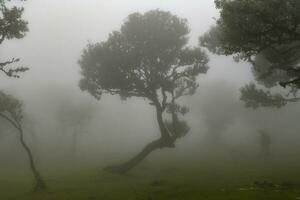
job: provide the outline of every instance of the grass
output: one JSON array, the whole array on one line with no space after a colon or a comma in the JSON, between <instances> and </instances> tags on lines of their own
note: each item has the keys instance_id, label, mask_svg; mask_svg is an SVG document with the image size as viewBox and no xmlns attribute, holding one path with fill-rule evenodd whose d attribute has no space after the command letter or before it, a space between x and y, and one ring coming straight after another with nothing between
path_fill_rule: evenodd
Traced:
<instances>
[{"instance_id":1,"label":"grass","mask_svg":"<svg viewBox=\"0 0 300 200\"><path fill-rule=\"evenodd\" d=\"M300 200L300 189L298 186L300 179L299 166L294 163L283 162L282 159L271 159L267 161L258 159L219 159L215 158L193 160L192 158L172 159L168 160L164 158L145 162L127 175L120 175L103 172L100 167L96 169L88 168L83 168L71 170L53 170L43 171L43 174L47 174L46 178L49 188L47 191L34 194L30 192L31 186L31 180L29 175L17 175L11 168L11 172L6 171L5 175L0 174L0 199L3 200L236 200ZM255 181L267 181L279 185L283 183L293 183L298 184L294 187L261 187L253 185Z\"/></svg>"}]
</instances>

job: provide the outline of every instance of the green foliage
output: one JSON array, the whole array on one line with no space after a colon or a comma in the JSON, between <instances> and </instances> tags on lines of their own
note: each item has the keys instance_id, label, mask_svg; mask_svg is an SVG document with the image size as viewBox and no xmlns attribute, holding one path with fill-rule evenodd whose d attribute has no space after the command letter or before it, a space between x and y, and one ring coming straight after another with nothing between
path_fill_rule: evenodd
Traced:
<instances>
[{"instance_id":1,"label":"green foliage","mask_svg":"<svg viewBox=\"0 0 300 200\"><path fill-rule=\"evenodd\" d=\"M199 74L208 72L208 59L204 51L199 48L191 48L187 46L189 29L186 20L170 13L159 10L152 10L143 14L137 13L130 14L119 30L111 33L106 41L95 44L89 44L83 52L82 56L79 62L82 72L82 78L80 82L80 88L87 91L96 98L99 99L103 93L108 93L113 95L117 94L123 99L131 97L142 97L149 100L151 105L155 106L160 116L167 108L167 113L172 114L172 122L164 122L158 118L161 132L174 140L186 134L189 129L186 123L178 119L177 114L186 114L189 109L174 102L182 96L194 94L198 86L196 78Z\"/></svg>"},{"instance_id":2,"label":"green foliage","mask_svg":"<svg viewBox=\"0 0 300 200\"><path fill-rule=\"evenodd\" d=\"M216 54L227 55L233 55L236 61L242 60L250 62L253 66L252 70L258 82L269 88L276 86L279 83L282 87L287 87L291 90L300 89L300 83L299 67L300 59L300 2L296 0L215 0L216 6L220 11L220 17L212 28L200 38L200 44Z\"/></svg>"},{"instance_id":3,"label":"green foliage","mask_svg":"<svg viewBox=\"0 0 300 200\"><path fill-rule=\"evenodd\" d=\"M300 5L298 0L238 0L226 1L216 1L217 6L220 10L220 17L217 21L216 27L212 28L212 33L209 32L200 39L201 42L205 47L207 42L213 39L209 36L215 36L215 31L220 32L217 34L219 43L214 46L217 47L222 48L224 55L240 54L243 58L248 59L249 56L255 55L265 49L272 47L276 47L279 45L288 45L300 40L300 32L299 25L300 15L299 13Z\"/></svg>"},{"instance_id":4,"label":"green foliage","mask_svg":"<svg viewBox=\"0 0 300 200\"><path fill-rule=\"evenodd\" d=\"M174 122L175 121L165 120L165 125L169 131L169 132L173 134L172 137L176 138L180 138L183 137L188 133L190 129L186 121L182 120L178 120Z\"/></svg>"},{"instance_id":5,"label":"green foliage","mask_svg":"<svg viewBox=\"0 0 300 200\"><path fill-rule=\"evenodd\" d=\"M22 103L14 97L10 95L3 93L5 92L0 91L0 116L3 117L9 118L11 120L18 123L22 120L23 116L22 114L23 112L22 107Z\"/></svg>"},{"instance_id":6,"label":"green foliage","mask_svg":"<svg viewBox=\"0 0 300 200\"><path fill-rule=\"evenodd\" d=\"M175 113L182 113L180 114L184 115L189 112L189 110L186 106L182 106L176 103L172 104L168 104L166 112L170 114Z\"/></svg>"},{"instance_id":7,"label":"green foliage","mask_svg":"<svg viewBox=\"0 0 300 200\"><path fill-rule=\"evenodd\" d=\"M24 20L22 19L22 15L24 11L23 7L18 7L14 6L10 7L6 6L7 1L5 0L1 0L0 3L0 44L2 44L4 40L16 39L20 39L23 38L28 30L27 24L29 24ZM17 78L19 77L18 73L23 72L28 70L28 68L26 67L9 68L10 65L15 63L19 61L19 59L12 58L10 61L0 62L0 71L1 71L8 76Z\"/></svg>"},{"instance_id":8,"label":"green foliage","mask_svg":"<svg viewBox=\"0 0 300 200\"><path fill-rule=\"evenodd\" d=\"M0 5L1 16L0 19L0 42L1 44L4 39L14 39L14 38L18 39L23 38L28 30L27 24L29 24L24 20L22 19L22 15L24 11L24 8L14 6L10 8L6 6L4 2L1 2Z\"/></svg>"},{"instance_id":9,"label":"green foliage","mask_svg":"<svg viewBox=\"0 0 300 200\"><path fill-rule=\"evenodd\" d=\"M271 88L277 86L278 84L278 80L284 81L288 81L289 80L289 76L288 75L285 71L278 69L273 69L274 63L273 63L269 60L266 58L267 50L264 54L260 54L255 57L255 63L252 68L252 72L256 81L267 88Z\"/></svg>"},{"instance_id":10,"label":"green foliage","mask_svg":"<svg viewBox=\"0 0 300 200\"><path fill-rule=\"evenodd\" d=\"M158 96L157 91L162 90L171 94L178 90L178 97L192 92L197 85L195 77L199 74L207 71L207 65L208 60L204 52L198 48L192 48L186 47L189 30L186 19L180 18L168 12L157 10L152 10L144 14L136 13L129 15L127 19L119 31L115 31L110 34L107 41L95 44L89 44L85 50L79 62L81 66L83 77L80 82L81 89L89 91L92 95L98 98L104 93L117 94L125 98L134 96L147 98L153 100Z\"/></svg>"},{"instance_id":11,"label":"green foliage","mask_svg":"<svg viewBox=\"0 0 300 200\"><path fill-rule=\"evenodd\" d=\"M255 84L251 83L241 88L241 100L245 102L245 106L248 107L255 109L261 106L266 107L275 107L279 108L285 105L286 105L287 101L286 100L282 95L278 94L272 95L269 91L265 91L261 89L258 89Z\"/></svg>"}]
</instances>

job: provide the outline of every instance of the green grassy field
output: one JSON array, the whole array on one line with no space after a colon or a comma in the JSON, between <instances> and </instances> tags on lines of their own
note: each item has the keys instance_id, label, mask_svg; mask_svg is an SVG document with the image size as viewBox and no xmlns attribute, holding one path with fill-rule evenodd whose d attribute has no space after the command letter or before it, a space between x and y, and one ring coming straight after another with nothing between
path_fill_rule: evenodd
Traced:
<instances>
[{"instance_id":1,"label":"green grassy field","mask_svg":"<svg viewBox=\"0 0 300 200\"><path fill-rule=\"evenodd\" d=\"M103 172L100 167L88 168L84 167L74 170L62 169L43 171L49 187L47 191L38 193L31 193L30 191L32 186L29 174L25 175L16 174L12 172L0 175L0 199L5 200L120 200L202 200L287 200L300 200L300 178L299 165L286 163L277 160L262 161L241 159L237 160L224 160L216 159L197 161L186 159L187 160L166 160L145 162L130 173L126 175L120 175Z\"/></svg>"}]
</instances>

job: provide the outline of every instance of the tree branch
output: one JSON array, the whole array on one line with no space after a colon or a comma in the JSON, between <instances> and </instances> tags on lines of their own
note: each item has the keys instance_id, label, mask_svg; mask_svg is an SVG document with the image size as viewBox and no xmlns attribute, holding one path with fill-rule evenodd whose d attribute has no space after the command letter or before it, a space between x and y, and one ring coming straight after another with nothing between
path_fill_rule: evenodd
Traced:
<instances>
[{"instance_id":1,"label":"tree branch","mask_svg":"<svg viewBox=\"0 0 300 200\"><path fill-rule=\"evenodd\" d=\"M167 105L167 97L165 89L162 88L161 90L163 98L162 103L162 110L166 110L165 109Z\"/></svg>"},{"instance_id":2,"label":"tree branch","mask_svg":"<svg viewBox=\"0 0 300 200\"><path fill-rule=\"evenodd\" d=\"M1 45L4 40L6 36L6 34L2 34L1 38L0 39L0 43Z\"/></svg>"},{"instance_id":3,"label":"tree branch","mask_svg":"<svg viewBox=\"0 0 300 200\"><path fill-rule=\"evenodd\" d=\"M4 118L5 119L10 123L18 130L20 131L20 128L19 123L18 123L12 119L9 118L9 117L2 113L0 113L0 117Z\"/></svg>"},{"instance_id":4,"label":"tree branch","mask_svg":"<svg viewBox=\"0 0 300 200\"><path fill-rule=\"evenodd\" d=\"M300 82L300 77L296 78L290 81L283 82L279 82L280 86L283 86L281 87L286 88L287 85L292 84L299 84Z\"/></svg>"}]
</instances>

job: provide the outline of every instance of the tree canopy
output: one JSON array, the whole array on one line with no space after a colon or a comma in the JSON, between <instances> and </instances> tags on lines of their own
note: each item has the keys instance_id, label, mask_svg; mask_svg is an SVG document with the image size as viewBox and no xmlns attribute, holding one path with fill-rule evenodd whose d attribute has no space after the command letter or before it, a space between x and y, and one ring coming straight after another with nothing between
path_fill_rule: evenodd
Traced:
<instances>
[{"instance_id":1,"label":"tree canopy","mask_svg":"<svg viewBox=\"0 0 300 200\"><path fill-rule=\"evenodd\" d=\"M173 147L176 139L184 135L189 129L184 121L180 121L177 116L178 113L184 114L189 110L184 106L179 105L176 101L181 97L187 95L192 95L195 91L198 85L196 78L199 74L208 72L208 59L204 51L198 47L187 47L189 28L186 20L168 12L158 10L152 10L143 14L139 13L134 13L129 16L119 30L111 33L106 41L94 44L89 44L83 53L79 63L81 67L82 77L80 84L80 88L87 91L96 98L99 99L103 93L120 95L124 99L132 97L141 97L149 100L151 105L155 106L161 134L161 139L150 145L152 149L166 147L166 146ZM171 114L171 121L167 120L163 121L162 114L165 112ZM148 153L149 148L144 148Z\"/></svg>"},{"instance_id":2,"label":"tree canopy","mask_svg":"<svg viewBox=\"0 0 300 200\"><path fill-rule=\"evenodd\" d=\"M153 10L144 14L136 13L129 15L127 19L119 31L115 31L110 34L107 41L89 45L84 51L82 56L79 62L82 70L82 78L80 82L80 89L86 90L99 100L103 93L118 94L123 98L134 97L141 97L149 99L153 105L159 106L163 111L171 103L171 99L175 100L182 96L194 93L198 85L196 81L197 74L206 73L208 59L204 52L199 48L193 48L187 47L189 29L186 20L173 15L171 13L158 10ZM184 112L185 109L177 105L173 105L174 110Z\"/></svg>"},{"instance_id":3,"label":"tree canopy","mask_svg":"<svg viewBox=\"0 0 300 200\"><path fill-rule=\"evenodd\" d=\"M24 8L15 6L7 6L7 2L10 0L0 0L0 45L6 40L15 39L19 39L23 38L28 30L27 24L29 24L24 20L22 19L23 11L24 13ZM11 65L17 63L15 62L19 62L19 58L12 58L12 59L5 61L1 61L0 59L0 71L10 77L14 77L18 78L19 77L18 73L26 71L29 69L26 67L20 67L12 68Z\"/></svg>"},{"instance_id":4,"label":"tree canopy","mask_svg":"<svg viewBox=\"0 0 300 200\"><path fill-rule=\"evenodd\" d=\"M200 38L201 45L209 49L211 52L222 55L233 55L237 61L243 60L251 63L254 75L257 82L268 88L276 87L278 83L282 87L290 89L289 95L275 94L274 98L269 98L270 101L259 104L266 106L272 106L277 103L271 100L282 95L282 100L286 102L290 101L290 95L294 95L291 100L295 100L297 91L300 87L300 70L299 66L300 60L300 2L297 0L238 0L215 0L216 6L220 11L220 17L212 28ZM254 92L260 93L263 92L267 95L272 95L269 91L263 90L258 90L252 86L242 89L242 99Z\"/></svg>"},{"instance_id":5,"label":"tree canopy","mask_svg":"<svg viewBox=\"0 0 300 200\"><path fill-rule=\"evenodd\" d=\"M120 31L115 31L110 34L108 39L104 42L95 44L89 44L83 53L80 63L83 77L80 83L81 89L89 91L95 98L100 98L102 93L118 94L123 97L130 97L135 96L149 98L152 100L157 96L156 91L161 88L164 93L177 91L177 96L179 96L188 90L194 90L196 86L195 76L201 73L205 73L207 69L207 58L202 50L198 48L190 48L185 46L188 40L187 35L189 31L186 20L174 16L167 12L156 10L144 14L136 13L129 15L127 20L122 26Z\"/></svg>"},{"instance_id":6,"label":"tree canopy","mask_svg":"<svg viewBox=\"0 0 300 200\"><path fill-rule=\"evenodd\" d=\"M15 126L17 127L19 126L19 122L22 121L23 116L22 115L22 106L21 102L12 96L4 93L5 92L0 91L0 116L1 116L10 122Z\"/></svg>"}]
</instances>

